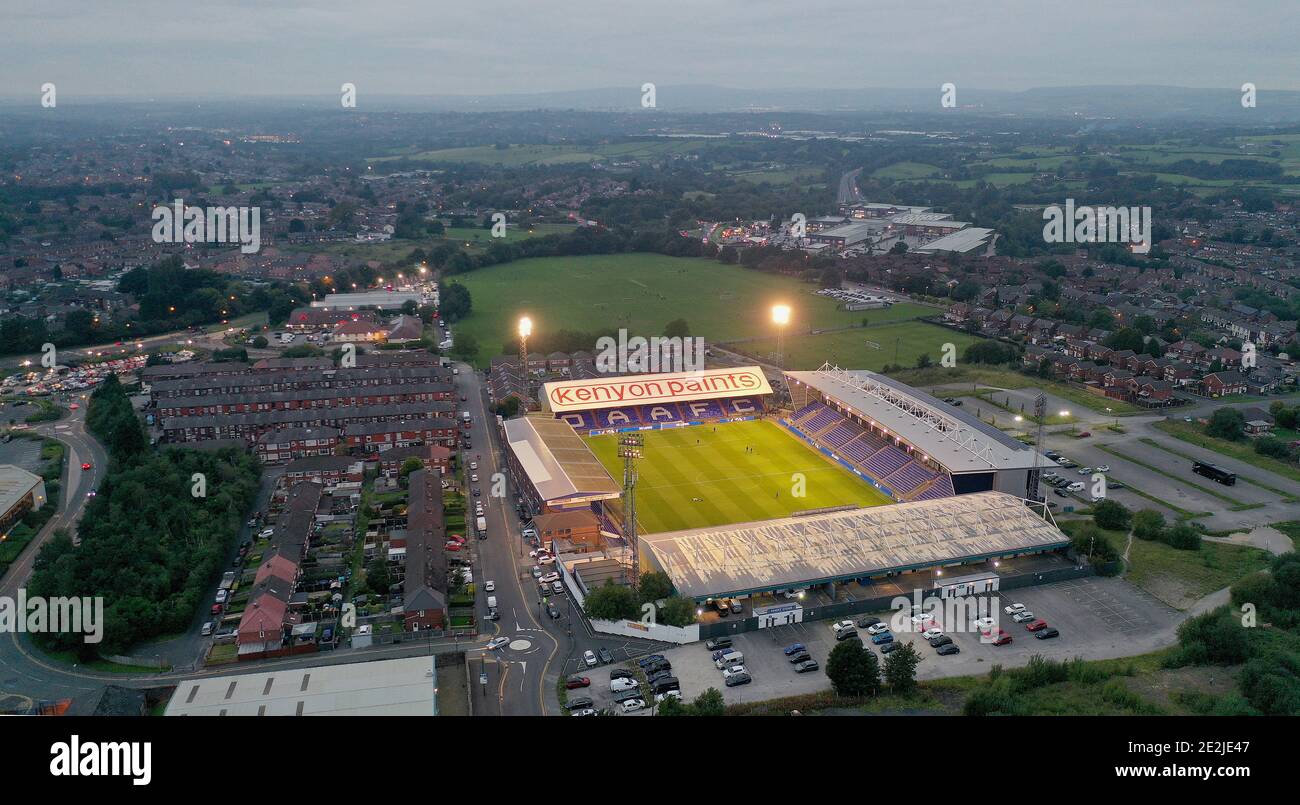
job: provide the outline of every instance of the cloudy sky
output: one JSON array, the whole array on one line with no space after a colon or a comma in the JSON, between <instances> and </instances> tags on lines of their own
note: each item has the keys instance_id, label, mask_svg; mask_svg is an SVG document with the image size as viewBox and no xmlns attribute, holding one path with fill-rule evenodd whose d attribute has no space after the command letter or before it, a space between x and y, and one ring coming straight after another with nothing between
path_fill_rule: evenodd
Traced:
<instances>
[{"instance_id":1,"label":"cloudy sky","mask_svg":"<svg viewBox=\"0 0 1300 805\"><path fill-rule=\"evenodd\" d=\"M851 0L559 0L209 0L205 2L137 0L4 0L0 5L0 96L21 97L53 81L61 97L110 95L169 96L337 94L341 82L354 82L362 92L402 95L527 93L633 85L712 84L745 88L929 87L945 82L985 89L1017 90L1040 86L1157 84L1202 87L1237 87L1249 81L1264 89L1300 89L1300 4L1292 0L1185 0L1056 2L1052 0L918 0L897 4Z\"/></svg>"}]
</instances>

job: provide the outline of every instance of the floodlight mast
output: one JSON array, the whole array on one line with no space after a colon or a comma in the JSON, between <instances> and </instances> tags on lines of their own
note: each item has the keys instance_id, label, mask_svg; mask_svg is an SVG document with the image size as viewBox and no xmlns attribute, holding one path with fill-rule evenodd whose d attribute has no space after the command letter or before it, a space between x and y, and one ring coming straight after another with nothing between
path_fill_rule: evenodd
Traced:
<instances>
[{"instance_id":1,"label":"floodlight mast","mask_svg":"<svg viewBox=\"0 0 1300 805\"><path fill-rule=\"evenodd\" d=\"M638 434L627 434L620 437L618 455L624 459L623 504L623 530L631 551L631 565L629 573L629 582L633 588L639 587L639 542L638 538L635 499L635 486L637 478L635 461L643 456L644 438Z\"/></svg>"}]
</instances>

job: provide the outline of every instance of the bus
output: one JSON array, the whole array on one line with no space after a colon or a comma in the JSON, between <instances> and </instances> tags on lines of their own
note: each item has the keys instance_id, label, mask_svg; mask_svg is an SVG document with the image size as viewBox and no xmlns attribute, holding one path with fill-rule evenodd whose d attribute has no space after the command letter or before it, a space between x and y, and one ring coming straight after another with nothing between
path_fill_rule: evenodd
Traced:
<instances>
[{"instance_id":1,"label":"bus","mask_svg":"<svg viewBox=\"0 0 1300 805\"><path fill-rule=\"evenodd\" d=\"M1224 485L1230 486L1235 484L1236 480L1236 474L1210 463L1197 461L1193 463L1192 471Z\"/></svg>"}]
</instances>

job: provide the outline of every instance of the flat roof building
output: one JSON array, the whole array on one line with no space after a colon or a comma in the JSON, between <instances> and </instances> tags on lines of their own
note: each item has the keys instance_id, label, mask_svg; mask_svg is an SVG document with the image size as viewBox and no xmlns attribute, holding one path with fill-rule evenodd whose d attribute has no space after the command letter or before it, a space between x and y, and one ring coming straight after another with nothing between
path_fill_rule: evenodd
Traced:
<instances>
[{"instance_id":1,"label":"flat roof building","mask_svg":"<svg viewBox=\"0 0 1300 805\"><path fill-rule=\"evenodd\" d=\"M12 525L29 511L41 508L46 503L46 492L43 478L14 465L4 464L0 466L0 533L6 532Z\"/></svg>"},{"instance_id":2,"label":"flat roof building","mask_svg":"<svg viewBox=\"0 0 1300 805\"><path fill-rule=\"evenodd\" d=\"M406 302L411 301L418 305L424 302L423 294L415 291L391 291L378 290L352 293L330 294L319 300L314 300L310 307L334 310L352 310L365 308L400 309Z\"/></svg>"}]
</instances>

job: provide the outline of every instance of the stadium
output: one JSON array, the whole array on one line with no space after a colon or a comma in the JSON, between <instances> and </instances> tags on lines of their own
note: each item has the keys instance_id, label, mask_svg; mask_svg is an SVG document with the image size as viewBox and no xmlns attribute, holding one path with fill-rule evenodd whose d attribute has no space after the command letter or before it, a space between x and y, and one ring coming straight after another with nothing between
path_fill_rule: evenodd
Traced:
<instances>
[{"instance_id":1,"label":"stadium","mask_svg":"<svg viewBox=\"0 0 1300 805\"><path fill-rule=\"evenodd\" d=\"M680 594L698 601L703 621L715 616L716 602L748 598L756 616L802 619L802 606L848 584L862 600L914 588L996 589L1001 568L1041 571L1065 564L1059 552L1070 544L1038 497L1038 467L1051 463L1035 450L961 410L880 374L825 365L815 371L784 371L788 399L780 399L760 366L742 366L690 372L559 381L542 384L540 412L503 422L508 467L543 540L550 540L581 588L630 578L632 570L666 572ZM634 467L633 498L625 494L625 469ZM630 533L627 503L634 503L635 531Z\"/></svg>"}]
</instances>

